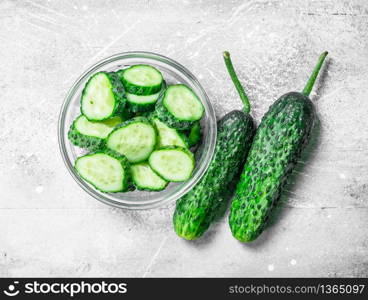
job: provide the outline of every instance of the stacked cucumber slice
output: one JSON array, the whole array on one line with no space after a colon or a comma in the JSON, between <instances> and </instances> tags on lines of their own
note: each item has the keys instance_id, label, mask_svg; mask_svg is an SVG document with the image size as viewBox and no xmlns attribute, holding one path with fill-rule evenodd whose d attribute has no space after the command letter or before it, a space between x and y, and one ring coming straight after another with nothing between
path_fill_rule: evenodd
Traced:
<instances>
[{"instance_id":1,"label":"stacked cucumber slice","mask_svg":"<svg viewBox=\"0 0 368 300\"><path fill-rule=\"evenodd\" d=\"M127 68L113 72L99 72L91 76L84 88L81 98L81 115L76 118L71 125L68 135L70 141L75 145L90 151L75 161L75 169L81 178L102 192L111 193L130 191L134 189L150 191L160 191L166 188L169 182L180 182L188 180L192 175L195 165L194 153L195 147L201 140L201 132L200 121L204 113L204 107L195 93L187 86L183 84L167 85L161 72L153 66L147 65L134 65Z\"/></svg>"}]
</instances>

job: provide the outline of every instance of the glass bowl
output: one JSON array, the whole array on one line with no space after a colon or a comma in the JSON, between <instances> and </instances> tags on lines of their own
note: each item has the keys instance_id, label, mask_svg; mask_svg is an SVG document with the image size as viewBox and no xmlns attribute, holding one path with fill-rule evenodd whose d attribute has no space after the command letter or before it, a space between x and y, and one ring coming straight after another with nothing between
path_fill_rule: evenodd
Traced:
<instances>
[{"instance_id":1,"label":"glass bowl","mask_svg":"<svg viewBox=\"0 0 368 300\"><path fill-rule=\"evenodd\" d=\"M216 141L216 119L214 110L204 90L194 75L183 66L170 58L158 54L147 52L126 52L114 55L104 59L96 63L83 73L72 86L67 95L61 108L58 124L58 138L61 154L64 162L68 170L76 182L89 194L101 202L117 207L129 209L144 209L162 206L178 199L191 190L204 174L207 169L212 158ZM170 183L165 190L158 192L137 191L122 193L102 193L80 178L74 169L73 165L76 158L86 153L83 149L76 147L69 141L67 136L69 128L72 122L80 113L80 101L81 93L86 82L91 75L99 71L115 71L135 64L149 64L159 69L162 73L165 79L168 84L179 83L183 83L192 88L202 102L205 108L205 112L201 121L202 131L202 141L196 154L196 166L192 176L188 181L180 183Z\"/></svg>"}]
</instances>

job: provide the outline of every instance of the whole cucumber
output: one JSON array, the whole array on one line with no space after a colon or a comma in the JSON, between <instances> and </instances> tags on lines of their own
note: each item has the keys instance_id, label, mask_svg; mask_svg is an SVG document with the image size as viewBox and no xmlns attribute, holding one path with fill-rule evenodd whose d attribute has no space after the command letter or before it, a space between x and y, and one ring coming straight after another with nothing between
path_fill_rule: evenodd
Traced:
<instances>
[{"instance_id":1,"label":"whole cucumber","mask_svg":"<svg viewBox=\"0 0 368 300\"><path fill-rule=\"evenodd\" d=\"M245 165L236 189L235 196L232 203L229 219L229 223L233 236L240 241L245 242L253 241L262 233L271 210L280 196L282 189L308 140L315 117L315 112L313 104L308 97L311 91L327 53L325 51L320 57L316 66L305 88L302 93L294 92L287 93L281 97L272 105L264 116L257 130Z\"/></svg>"},{"instance_id":2,"label":"whole cucumber","mask_svg":"<svg viewBox=\"0 0 368 300\"><path fill-rule=\"evenodd\" d=\"M248 99L236 75L231 62L229 53L225 51L224 55L225 61L232 79L244 104L244 111L234 110L223 117L218 123L217 139L213 157L208 169L199 182L193 189L177 201L176 208L173 218L174 229L179 236L191 241L201 236L209 227L228 198L229 188L238 178L245 161L254 133L254 124L252 118L249 114L250 107Z\"/></svg>"}]
</instances>

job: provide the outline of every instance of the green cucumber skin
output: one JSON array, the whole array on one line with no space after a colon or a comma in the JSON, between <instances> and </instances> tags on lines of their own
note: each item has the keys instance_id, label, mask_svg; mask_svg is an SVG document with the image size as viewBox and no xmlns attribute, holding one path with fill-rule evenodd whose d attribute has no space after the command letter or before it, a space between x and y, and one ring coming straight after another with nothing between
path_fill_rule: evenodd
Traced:
<instances>
[{"instance_id":1,"label":"green cucumber skin","mask_svg":"<svg viewBox=\"0 0 368 300\"><path fill-rule=\"evenodd\" d=\"M217 215L229 193L229 187L238 177L244 164L254 133L254 124L251 115L236 110L229 113L218 122L217 140L213 158L205 174L193 189L177 201L176 208L173 218L174 229L179 236L191 241L201 236L209 227Z\"/></svg>"},{"instance_id":2,"label":"green cucumber skin","mask_svg":"<svg viewBox=\"0 0 368 300\"><path fill-rule=\"evenodd\" d=\"M113 193L126 192L135 190L135 187L133 183L130 168L130 164L126 157L106 148L103 149L98 151L92 152L80 157L78 157L74 164L74 165L75 166L78 159L82 157L95 155L96 154L101 153L106 154L112 157L113 157L119 161L123 168L126 176L124 176L123 186L125 187L123 190L114 192L107 192L109 193ZM102 190L97 187L91 182L90 182L83 178L76 168L74 167L75 168L74 169L81 178L90 184L97 190L101 192L106 193L106 192Z\"/></svg>"},{"instance_id":3,"label":"green cucumber skin","mask_svg":"<svg viewBox=\"0 0 368 300\"><path fill-rule=\"evenodd\" d=\"M126 101L128 102L129 111L133 112L131 113L136 113L149 112L154 110L155 108L156 102L152 103L144 104L139 104Z\"/></svg>"},{"instance_id":4,"label":"green cucumber skin","mask_svg":"<svg viewBox=\"0 0 368 300\"><path fill-rule=\"evenodd\" d=\"M120 80L118 75L116 73L112 72L105 72L101 71L91 76L87 82L82 92L81 101L81 114L85 115L88 120L91 121L102 121L108 119L117 115L121 115L124 114L126 103L125 94L125 90L123 85ZM101 119L94 119L88 118L88 116L83 113L83 106L82 104L85 92L87 87L89 83L93 77L101 73L102 73L106 75L109 79L111 83L112 87L112 92L114 96L115 102L114 108L111 114L111 115Z\"/></svg>"},{"instance_id":5,"label":"green cucumber skin","mask_svg":"<svg viewBox=\"0 0 368 300\"><path fill-rule=\"evenodd\" d=\"M165 123L170 127L181 130L186 130L191 128L197 121L187 121L178 119L169 112L163 104L163 100L165 93L162 93L157 102L155 107L157 115L160 120Z\"/></svg>"},{"instance_id":6,"label":"green cucumber skin","mask_svg":"<svg viewBox=\"0 0 368 300\"><path fill-rule=\"evenodd\" d=\"M313 105L309 98L300 93L292 92L282 96L272 105L264 116L258 128L244 168L237 186L229 217L229 223L233 236L241 242L249 242L254 240L262 233L271 210L279 198L282 188L298 159L304 146L307 142L315 119L315 113Z\"/></svg>"},{"instance_id":7,"label":"green cucumber skin","mask_svg":"<svg viewBox=\"0 0 368 300\"><path fill-rule=\"evenodd\" d=\"M105 139L100 138L92 136L88 136L81 133L76 129L75 125L76 119L72 124L69 130L68 135L68 139L70 140L72 144L79 147L84 148L92 152L99 150L104 148L105 144Z\"/></svg>"},{"instance_id":8,"label":"green cucumber skin","mask_svg":"<svg viewBox=\"0 0 368 300\"><path fill-rule=\"evenodd\" d=\"M149 95L154 94L160 91L163 83L149 87L141 87L134 85L131 84L127 81L125 79L123 75L126 69L121 69L116 72L118 75L120 80L124 87L126 91L126 92L137 95ZM138 66L139 65L135 65L131 67Z\"/></svg>"},{"instance_id":9,"label":"green cucumber skin","mask_svg":"<svg viewBox=\"0 0 368 300\"><path fill-rule=\"evenodd\" d=\"M133 113L141 113L154 111L157 101L156 101L152 103L140 104L131 102L127 100L128 109ZM166 83L167 82L163 81L161 89L161 93L163 92L166 87ZM160 96L157 98L160 98L161 94Z\"/></svg>"},{"instance_id":10,"label":"green cucumber skin","mask_svg":"<svg viewBox=\"0 0 368 300\"><path fill-rule=\"evenodd\" d=\"M189 147L193 147L198 144L201 139L201 135L202 135L201 131L201 127L200 122L196 122L189 131L188 137L188 141Z\"/></svg>"}]
</instances>

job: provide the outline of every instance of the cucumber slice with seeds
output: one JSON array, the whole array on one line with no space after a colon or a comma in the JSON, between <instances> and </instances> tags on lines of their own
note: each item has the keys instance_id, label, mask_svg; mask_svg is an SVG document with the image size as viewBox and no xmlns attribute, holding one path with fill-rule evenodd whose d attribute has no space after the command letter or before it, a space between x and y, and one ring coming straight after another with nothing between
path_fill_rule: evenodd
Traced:
<instances>
[{"instance_id":1,"label":"cucumber slice with seeds","mask_svg":"<svg viewBox=\"0 0 368 300\"><path fill-rule=\"evenodd\" d=\"M153 126L146 118L142 117L136 117L132 119L123 123L116 128L111 132L107 138L106 144L108 148L121 154L127 157L130 162L135 163L140 162L146 160L154 149L156 144L156 132Z\"/></svg>"},{"instance_id":2,"label":"cucumber slice with seeds","mask_svg":"<svg viewBox=\"0 0 368 300\"><path fill-rule=\"evenodd\" d=\"M120 113L125 108L124 88L117 74L104 72L98 72L91 77L86 84L83 90L81 100L81 113L90 121L102 121Z\"/></svg>"},{"instance_id":3,"label":"cucumber slice with seeds","mask_svg":"<svg viewBox=\"0 0 368 300\"><path fill-rule=\"evenodd\" d=\"M127 92L132 94L141 95L151 95L156 93L160 91L163 83L163 77L160 71L153 67L148 65L134 65L128 68L118 71L118 74Z\"/></svg>"},{"instance_id":4,"label":"cucumber slice with seeds","mask_svg":"<svg viewBox=\"0 0 368 300\"><path fill-rule=\"evenodd\" d=\"M191 177L193 170L195 166L195 160L193 155L188 149L180 147L167 147L154 151L150 156L148 162L152 169L161 177L168 181L177 182L186 181Z\"/></svg>"},{"instance_id":5,"label":"cucumber slice with seeds","mask_svg":"<svg viewBox=\"0 0 368 300\"><path fill-rule=\"evenodd\" d=\"M188 139L185 135L185 134L173 128L168 127L167 125L159 120L158 117L153 117L152 120L156 128L158 133L158 137L157 148L161 148L167 146L179 146L184 148L188 148L189 144L188 143Z\"/></svg>"},{"instance_id":6,"label":"cucumber slice with seeds","mask_svg":"<svg viewBox=\"0 0 368 300\"><path fill-rule=\"evenodd\" d=\"M190 88L183 84L176 84L168 87L161 95L156 105L156 109L158 116L160 120L166 123L171 127L176 128L182 130L189 129L194 123L202 118L204 112L204 108L201 102L195 94Z\"/></svg>"},{"instance_id":7,"label":"cucumber slice with seeds","mask_svg":"<svg viewBox=\"0 0 368 300\"><path fill-rule=\"evenodd\" d=\"M144 162L132 165L131 168L132 177L134 184L137 188L138 190L159 191L165 189L168 184L168 182L163 179L154 172L151 168L148 163Z\"/></svg>"},{"instance_id":8,"label":"cucumber slice with seeds","mask_svg":"<svg viewBox=\"0 0 368 300\"><path fill-rule=\"evenodd\" d=\"M72 124L68 133L68 138L73 144L82 148L85 148L91 151L95 151L101 149L104 145L105 139L108 135L114 128L114 127L122 122L122 120L119 116L103 121L97 122L93 122L89 121L84 115L81 115L77 118L76 118Z\"/></svg>"},{"instance_id":9,"label":"cucumber slice with seeds","mask_svg":"<svg viewBox=\"0 0 368 300\"><path fill-rule=\"evenodd\" d=\"M124 156L113 154L107 151L88 154L79 158L75 162L75 168L79 175L86 181L102 192L111 193L126 191L130 189L130 173L129 164Z\"/></svg>"}]
</instances>

